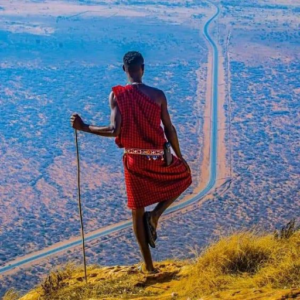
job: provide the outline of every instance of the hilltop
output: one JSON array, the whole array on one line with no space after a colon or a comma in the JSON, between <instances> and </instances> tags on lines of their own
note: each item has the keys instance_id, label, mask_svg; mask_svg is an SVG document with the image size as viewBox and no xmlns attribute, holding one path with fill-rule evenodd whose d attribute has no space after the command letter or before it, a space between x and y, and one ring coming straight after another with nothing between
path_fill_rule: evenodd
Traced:
<instances>
[{"instance_id":1,"label":"hilltop","mask_svg":"<svg viewBox=\"0 0 300 300\"><path fill-rule=\"evenodd\" d=\"M1 155L0 198L0 298L11 286L24 293L37 285L52 267L70 261L81 262L80 249L69 244L79 237L77 201L76 156L74 132L69 123L70 114L77 111L88 124L102 125L109 121L109 107L107 98L113 85L126 84L126 78L122 69L122 56L129 50L138 50L144 54L146 63L145 83L163 90L168 99L170 114L178 132L181 147L193 173L193 184L177 202L192 198L196 201L194 206L164 217L156 259L162 261L171 258L183 259L192 256L189 248L207 245L209 240L232 228L249 228L255 224L270 228L276 227L295 215L299 215L299 130L297 126L299 94L299 8L295 0L231 1L141 0L137 1L87 0L9 0L0 3L1 66L0 103L3 122L0 127L0 151ZM127 209L121 149L117 148L113 141L80 132L79 139L82 192L85 232L94 237L88 241L87 254L88 262L106 265L132 264L137 262L138 256L134 234L128 222L125 230L109 236L95 235L131 218L131 211ZM69 246L59 255L53 255L53 250L62 245ZM215 187L208 196L201 197L207 187ZM210 45L208 35L216 45L218 53ZM215 185L207 183L217 175ZM211 102L216 94L218 104ZM210 118L217 109L217 118ZM43 260L37 255L43 253Z\"/></svg>"},{"instance_id":2,"label":"hilltop","mask_svg":"<svg viewBox=\"0 0 300 300\"><path fill-rule=\"evenodd\" d=\"M68 265L61 269L51 272L37 288L20 298L15 291L11 290L4 295L4 300L20 299L24 300L47 299L192 299L293 299L300 297L300 230L294 230L290 224L279 232L271 234L259 234L253 231L241 232L222 238L202 251L194 260L184 261L169 261L159 262L155 265L158 270L158 274L144 274L140 272L137 265L131 266L118 266L110 267L88 266L88 284L85 284L82 267Z\"/></svg>"}]
</instances>

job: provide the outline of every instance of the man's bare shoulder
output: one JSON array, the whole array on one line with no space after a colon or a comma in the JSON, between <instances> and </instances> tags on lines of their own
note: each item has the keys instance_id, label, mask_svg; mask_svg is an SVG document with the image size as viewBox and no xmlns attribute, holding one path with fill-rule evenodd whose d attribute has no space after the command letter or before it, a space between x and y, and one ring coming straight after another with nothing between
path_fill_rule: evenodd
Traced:
<instances>
[{"instance_id":1,"label":"man's bare shoulder","mask_svg":"<svg viewBox=\"0 0 300 300\"><path fill-rule=\"evenodd\" d=\"M146 86L150 89L149 90L155 99L162 101L165 101L166 97L165 98L165 93L160 89L154 87L148 86Z\"/></svg>"},{"instance_id":2,"label":"man's bare shoulder","mask_svg":"<svg viewBox=\"0 0 300 300\"><path fill-rule=\"evenodd\" d=\"M112 108L117 105L117 103L115 95L113 91L111 91L109 95L109 103Z\"/></svg>"},{"instance_id":3,"label":"man's bare shoulder","mask_svg":"<svg viewBox=\"0 0 300 300\"><path fill-rule=\"evenodd\" d=\"M149 86L147 84L147 88L154 92L158 94L162 94L165 93L161 90L155 87Z\"/></svg>"}]
</instances>

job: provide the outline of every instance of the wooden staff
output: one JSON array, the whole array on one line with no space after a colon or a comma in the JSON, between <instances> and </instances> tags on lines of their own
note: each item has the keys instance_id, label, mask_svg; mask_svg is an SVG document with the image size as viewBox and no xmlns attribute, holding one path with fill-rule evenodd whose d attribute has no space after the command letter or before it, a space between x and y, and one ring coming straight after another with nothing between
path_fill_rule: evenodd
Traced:
<instances>
[{"instance_id":1,"label":"wooden staff","mask_svg":"<svg viewBox=\"0 0 300 300\"><path fill-rule=\"evenodd\" d=\"M81 203L80 183L80 168L79 153L78 140L77 131L75 128L75 138L77 157L77 176L78 194L78 205L80 218L81 226L81 227L82 247L84 263L85 282L87 283L87 276L86 261L85 248L84 229L82 212Z\"/></svg>"}]
</instances>

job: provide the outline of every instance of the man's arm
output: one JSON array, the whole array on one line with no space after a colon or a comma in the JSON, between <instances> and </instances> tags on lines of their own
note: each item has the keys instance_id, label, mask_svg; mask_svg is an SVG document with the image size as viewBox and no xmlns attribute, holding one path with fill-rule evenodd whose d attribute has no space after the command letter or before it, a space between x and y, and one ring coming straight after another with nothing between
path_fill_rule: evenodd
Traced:
<instances>
[{"instance_id":1,"label":"man's arm","mask_svg":"<svg viewBox=\"0 0 300 300\"><path fill-rule=\"evenodd\" d=\"M81 118L78 114L73 114L71 117L71 123L73 128L79 130L90 133L106 137L115 137L119 135L120 134L121 126L121 115L117 105L117 103L114 95L112 91L109 97L109 101L111 110L110 125L106 126L101 126L103 127L90 125L84 123Z\"/></svg>"},{"instance_id":2,"label":"man's arm","mask_svg":"<svg viewBox=\"0 0 300 300\"><path fill-rule=\"evenodd\" d=\"M172 123L171 120L168 110L167 104L167 100L164 93L162 91L160 96L161 100L161 119L163 123L164 127L164 131L166 136L172 147L175 153L178 158L182 158L182 156L176 131L175 128Z\"/></svg>"},{"instance_id":3,"label":"man's arm","mask_svg":"<svg viewBox=\"0 0 300 300\"><path fill-rule=\"evenodd\" d=\"M168 110L167 104L167 100L164 93L162 91L160 96L161 100L161 119L163 123L164 127L164 131L166 136L172 147L177 157L183 161L190 173L190 169L187 163L183 158L181 152L179 144L179 142L176 130L171 121L171 119Z\"/></svg>"}]
</instances>

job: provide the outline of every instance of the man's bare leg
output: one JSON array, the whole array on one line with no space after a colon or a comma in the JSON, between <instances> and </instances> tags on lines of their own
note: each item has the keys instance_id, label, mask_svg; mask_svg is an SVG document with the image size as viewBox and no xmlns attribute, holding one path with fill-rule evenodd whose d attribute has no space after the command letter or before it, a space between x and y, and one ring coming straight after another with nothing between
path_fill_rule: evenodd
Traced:
<instances>
[{"instance_id":1,"label":"man's bare leg","mask_svg":"<svg viewBox=\"0 0 300 300\"><path fill-rule=\"evenodd\" d=\"M160 201L151 213L151 222L155 229L157 228L159 218L160 218L163 213L178 197L175 197L175 198L161 202Z\"/></svg>"},{"instance_id":2,"label":"man's bare leg","mask_svg":"<svg viewBox=\"0 0 300 300\"><path fill-rule=\"evenodd\" d=\"M140 250L142 254L145 263L145 267L147 271L152 271L154 270L151 253L146 239L146 233L145 231L143 218L144 214L144 208L139 208L141 209L132 210L132 214L133 226L134 232L139 245Z\"/></svg>"}]
</instances>

